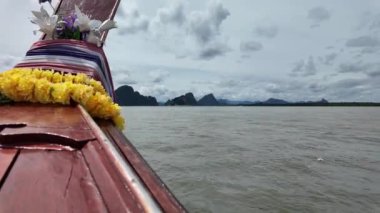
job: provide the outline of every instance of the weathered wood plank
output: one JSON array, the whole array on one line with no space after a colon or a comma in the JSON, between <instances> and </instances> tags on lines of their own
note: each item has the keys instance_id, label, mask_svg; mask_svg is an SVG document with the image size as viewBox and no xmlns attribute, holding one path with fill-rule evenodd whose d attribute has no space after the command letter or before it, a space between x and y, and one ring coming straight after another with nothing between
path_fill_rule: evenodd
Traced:
<instances>
[{"instance_id":1,"label":"weathered wood plank","mask_svg":"<svg viewBox=\"0 0 380 213\"><path fill-rule=\"evenodd\" d=\"M140 203L126 183L125 185L121 179L120 180L120 175L106 156L102 148L97 141L91 141L82 148L82 152L85 158L89 168L96 182L100 192L110 212L144 212L143 208L138 204Z\"/></svg>"},{"instance_id":2,"label":"weathered wood plank","mask_svg":"<svg viewBox=\"0 0 380 213\"><path fill-rule=\"evenodd\" d=\"M22 150L17 159L0 191L0 212L107 212L107 209L92 177L85 163L82 155L80 151L60 151Z\"/></svg>"},{"instance_id":3,"label":"weathered wood plank","mask_svg":"<svg viewBox=\"0 0 380 213\"><path fill-rule=\"evenodd\" d=\"M0 144L5 145L13 145L17 146L28 145L32 145L38 143L45 144L43 143L49 144L52 140L57 144L68 146L75 148L82 148L87 141L95 139L95 136L92 131L88 130L79 130L50 128L44 127L45 128L36 127L32 127L26 126L21 128L6 128L0 132Z\"/></svg>"},{"instance_id":4,"label":"weathered wood plank","mask_svg":"<svg viewBox=\"0 0 380 213\"><path fill-rule=\"evenodd\" d=\"M2 185L6 179L7 173L8 173L12 166L13 162L17 156L18 149L1 149L0 147L0 191Z\"/></svg>"},{"instance_id":5,"label":"weathered wood plank","mask_svg":"<svg viewBox=\"0 0 380 213\"><path fill-rule=\"evenodd\" d=\"M32 127L39 127L67 129L78 130L90 129L81 114L78 108L73 106L52 105L32 104L15 104L13 105L8 105L0 106L0 126L17 125L22 126L22 124Z\"/></svg>"},{"instance_id":6,"label":"weathered wood plank","mask_svg":"<svg viewBox=\"0 0 380 213\"><path fill-rule=\"evenodd\" d=\"M149 165L143 158L138 151L120 131L109 122L99 122L100 126L106 134L111 139L124 155L139 176L153 195L161 207L165 212L186 212L185 208L180 204L163 182L156 174Z\"/></svg>"}]
</instances>

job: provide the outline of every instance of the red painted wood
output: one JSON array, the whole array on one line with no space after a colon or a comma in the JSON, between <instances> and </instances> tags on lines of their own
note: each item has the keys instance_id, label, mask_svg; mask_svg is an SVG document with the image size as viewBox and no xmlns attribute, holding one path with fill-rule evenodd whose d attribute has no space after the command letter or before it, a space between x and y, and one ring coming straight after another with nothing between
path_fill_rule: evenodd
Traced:
<instances>
[{"instance_id":1,"label":"red painted wood","mask_svg":"<svg viewBox=\"0 0 380 213\"><path fill-rule=\"evenodd\" d=\"M143 212L143 208L139 204L137 199L127 184L123 183L117 171L107 157L98 141L90 141L82 150L83 154L87 162L93 176L101 193L110 212Z\"/></svg>"},{"instance_id":2,"label":"red painted wood","mask_svg":"<svg viewBox=\"0 0 380 213\"><path fill-rule=\"evenodd\" d=\"M1 149L0 147L0 189L3 182L6 180L6 176L7 172L11 169L12 165L12 163L15 159L17 155L18 150L16 149Z\"/></svg>"},{"instance_id":3,"label":"red painted wood","mask_svg":"<svg viewBox=\"0 0 380 213\"><path fill-rule=\"evenodd\" d=\"M0 144L15 145L32 145L36 143L53 143L69 146L76 148L82 148L87 141L95 139L95 135L89 130L81 130L81 131L70 129L44 128L36 127L31 127L28 126L20 128L5 128L0 134Z\"/></svg>"},{"instance_id":4,"label":"red painted wood","mask_svg":"<svg viewBox=\"0 0 380 213\"><path fill-rule=\"evenodd\" d=\"M151 168L147 162L143 158L137 150L121 132L113 125L109 122L98 122L103 130L109 136L111 141L115 143L115 147L116 145L124 155L129 163L131 165L150 191L161 207L165 212L186 212L185 208L180 204L163 182Z\"/></svg>"},{"instance_id":5,"label":"red painted wood","mask_svg":"<svg viewBox=\"0 0 380 213\"><path fill-rule=\"evenodd\" d=\"M11 105L6 105L0 106L0 126L12 124L25 124L31 127L37 127L56 128L60 129L89 130L89 127L83 118L78 108L74 106L51 105L41 104L13 104Z\"/></svg>"},{"instance_id":6,"label":"red painted wood","mask_svg":"<svg viewBox=\"0 0 380 213\"><path fill-rule=\"evenodd\" d=\"M69 146L75 148L82 148L87 141L95 139L95 136L84 119L79 109L75 106L50 105L34 104L14 104L10 105L0 106L0 126L1 130L0 135L0 146L29 146L33 145L54 143L60 145Z\"/></svg>"},{"instance_id":7,"label":"red painted wood","mask_svg":"<svg viewBox=\"0 0 380 213\"><path fill-rule=\"evenodd\" d=\"M17 159L0 191L0 212L107 212L107 209L92 177L85 163L82 155L80 151L68 152L70 151L58 151L22 150Z\"/></svg>"},{"instance_id":8,"label":"red painted wood","mask_svg":"<svg viewBox=\"0 0 380 213\"><path fill-rule=\"evenodd\" d=\"M78 108L70 106L65 107L61 106L33 104L29 106L24 104L16 104L5 106L0 106L0 141L7 141L6 145L11 148L17 147L21 150L13 164L9 163L10 158L0 154L0 167L5 171L1 172L7 175L0 188L0 212L144 212L142 206L128 182L121 173L117 163L112 161L109 153L104 151L103 141L91 140L85 143L83 147L75 147L81 150L68 151L57 138L50 137L54 134L75 136L71 140L83 138L89 132L94 131L89 125ZM184 212L185 210L156 175L129 141L109 122L105 122L103 129L116 148L124 155L126 163L131 166L160 206L166 212ZM24 137L31 132L40 134L38 138ZM12 144L8 137L14 135ZM28 144L23 141L36 143ZM48 134L42 134L46 130Z\"/></svg>"}]
</instances>

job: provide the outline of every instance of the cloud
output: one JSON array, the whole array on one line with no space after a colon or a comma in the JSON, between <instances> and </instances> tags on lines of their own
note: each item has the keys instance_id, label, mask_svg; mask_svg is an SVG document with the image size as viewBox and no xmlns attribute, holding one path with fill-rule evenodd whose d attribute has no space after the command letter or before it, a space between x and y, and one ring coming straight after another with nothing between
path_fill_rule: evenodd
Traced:
<instances>
[{"instance_id":1,"label":"cloud","mask_svg":"<svg viewBox=\"0 0 380 213\"><path fill-rule=\"evenodd\" d=\"M12 56L10 55L1 55L0 58L0 72L11 68L17 64L21 59L22 58Z\"/></svg>"},{"instance_id":2,"label":"cloud","mask_svg":"<svg viewBox=\"0 0 380 213\"><path fill-rule=\"evenodd\" d=\"M136 90L140 92L140 94L147 96L152 96L156 98L158 100L156 101L164 102L177 96L181 93L179 92L175 92L168 89L165 85L157 84L151 84L149 85L145 85L136 87Z\"/></svg>"},{"instance_id":3,"label":"cloud","mask_svg":"<svg viewBox=\"0 0 380 213\"><path fill-rule=\"evenodd\" d=\"M361 36L356 38L350 39L346 42L346 46L349 47L375 47L380 46L380 41L378 38L370 36Z\"/></svg>"},{"instance_id":4,"label":"cloud","mask_svg":"<svg viewBox=\"0 0 380 213\"><path fill-rule=\"evenodd\" d=\"M297 73L297 72L301 72L303 69L305 63L303 59L301 59L301 60L295 63L295 66L292 70L292 72Z\"/></svg>"},{"instance_id":5,"label":"cloud","mask_svg":"<svg viewBox=\"0 0 380 213\"><path fill-rule=\"evenodd\" d=\"M273 83L269 83L264 87L265 91L266 91L270 93L276 94L281 93L285 91L284 88L283 88L277 84Z\"/></svg>"},{"instance_id":6,"label":"cloud","mask_svg":"<svg viewBox=\"0 0 380 213\"><path fill-rule=\"evenodd\" d=\"M380 77L380 63L376 62L369 62L367 63L358 62L354 63L344 63L340 64L338 71L338 72L343 73L360 73L364 74L368 77L371 78L375 78Z\"/></svg>"},{"instance_id":7,"label":"cloud","mask_svg":"<svg viewBox=\"0 0 380 213\"><path fill-rule=\"evenodd\" d=\"M335 88L345 89L349 89L362 86L365 85L367 85L367 80L363 78L358 79L352 78L348 78L350 79L346 79L340 80L330 85Z\"/></svg>"},{"instance_id":8,"label":"cloud","mask_svg":"<svg viewBox=\"0 0 380 213\"><path fill-rule=\"evenodd\" d=\"M332 83L327 86L328 88L328 92L329 96L336 100L346 101L350 101L354 100L359 101L360 99L364 99L367 100L372 97L365 96L365 93L371 90L369 86L371 82L371 80L367 78L346 78L348 79L343 79Z\"/></svg>"},{"instance_id":9,"label":"cloud","mask_svg":"<svg viewBox=\"0 0 380 213\"><path fill-rule=\"evenodd\" d=\"M322 59L321 57L320 60L323 64L328 65L332 65L335 60L336 59L338 55L336 53L333 53L325 55Z\"/></svg>"},{"instance_id":10,"label":"cloud","mask_svg":"<svg viewBox=\"0 0 380 213\"><path fill-rule=\"evenodd\" d=\"M369 68L366 72L367 76L370 78L375 78L380 77L380 63L372 63L368 65L369 67ZM377 86L378 84L379 83L380 83L379 81L378 83L377 81Z\"/></svg>"},{"instance_id":11,"label":"cloud","mask_svg":"<svg viewBox=\"0 0 380 213\"><path fill-rule=\"evenodd\" d=\"M346 46L352 48L361 48L361 53L364 54L372 54L377 52L380 51L380 41L378 37L367 35L363 36L361 36L347 40L346 42Z\"/></svg>"},{"instance_id":12,"label":"cloud","mask_svg":"<svg viewBox=\"0 0 380 213\"><path fill-rule=\"evenodd\" d=\"M305 77L315 75L317 71L316 68L316 64L315 66L314 60L312 56L309 56L308 61L306 62L303 60L296 62L294 68L293 67L291 76L300 76Z\"/></svg>"},{"instance_id":13,"label":"cloud","mask_svg":"<svg viewBox=\"0 0 380 213\"><path fill-rule=\"evenodd\" d=\"M354 63L344 63L340 64L338 71L341 73L348 73L363 72L367 71L370 67L370 64L365 64L358 62Z\"/></svg>"},{"instance_id":14,"label":"cloud","mask_svg":"<svg viewBox=\"0 0 380 213\"><path fill-rule=\"evenodd\" d=\"M214 42L214 43L209 44L200 50L198 57L198 59L207 60L213 59L214 58L218 56L223 56L223 55L231 50L228 46L222 43L218 42Z\"/></svg>"},{"instance_id":15,"label":"cloud","mask_svg":"<svg viewBox=\"0 0 380 213\"><path fill-rule=\"evenodd\" d=\"M210 42L214 38L220 33L220 26L225 19L231 14L227 9L223 7L222 3L214 1L209 3L207 11L194 11L190 14L189 21L189 30L192 35L196 38L199 43L204 44Z\"/></svg>"},{"instance_id":16,"label":"cloud","mask_svg":"<svg viewBox=\"0 0 380 213\"><path fill-rule=\"evenodd\" d=\"M260 27L256 27L254 31L257 35L262 37L269 38L273 38L277 35L278 31L278 28L275 26L258 26Z\"/></svg>"},{"instance_id":17,"label":"cloud","mask_svg":"<svg viewBox=\"0 0 380 213\"><path fill-rule=\"evenodd\" d=\"M227 88L234 87L240 85L241 82L236 80L223 80L221 81L216 84L219 87L223 87L221 88L225 87Z\"/></svg>"},{"instance_id":18,"label":"cloud","mask_svg":"<svg viewBox=\"0 0 380 213\"><path fill-rule=\"evenodd\" d=\"M375 15L370 23L369 27L371 30L375 30L380 29L380 14L376 14L378 15Z\"/></svg>"},{"instance_id":19,"label":"cloud","mask_svg":"<svg viewBox=\"0 0 380 213\"><path fill-rule=\"evenodd\" d=\"M376 70L374 70L367 72L367 75L372 78L379 77L380 77L380 69Z\"/></svg>"},{"instance_id":20,"label":"cloud","mask_svg":"<svg viewBox=\"0 0 380 213\"><path fill-rule=\"evenodd\" d=\"M261 50L263 47L263 45L261 43L253 41L248 41L246 42L241 42L240 46L240 50L243 52L252 52Z\"/></svg>"},{"instance_id":21,"label":"cloud","mask_svg":"<svg viewBox=\"0 0 380 213\"><path fill-rule=\"evenodd\" d=\"M169 7L163 8L158 9L156 17L160 20L161 23L166 24L175 24L181 26L184 22L185 24L186 18L184 12L184 5L183 1L173 1L173 5L172 3Z\"/></svg>"},{"instance_id":22,"label":"cloud","mask_svg":"<svg viewBox=\"0 0 380 213\"><path fill-rule=\"evenodd\" d=\"M169 1L169 4L157 10L155 16L150 20L145 16L140 14L136 7L131 7L132 9L121 11L119 16L128 22L121 24L119 34L132 34L140 32L147 32L147 40L155 45L159 46L160 50L172 54L178 59L182 59L190 57L197 60L209 60L223 55L232 49L227 44L226 39L221 38L221 25L231 13L219 1L210 1L205 10L187 12L185 2L181 0Z\"/></svg>"},{"instance_id":23,"label":"cloud","mask_svg":"<svg viewBox=\"0 0 380 213\"><path fill-rule=\"evenodd\" d=\"M318 83L311 83L308 87L309 90L314 93L320 93L326 91L327 87L326 89L326 86Z\"/></svg>"},{"instance_id":24,"label":"cloud","mask_svg":"<svg viewBox=\"0 0 380 213\"><path fill-rule=\"evenodd\" d=\"M362 13L362 15L361 19L360 19L357 27L355 28L358 30L368 29L369 30L373 32L375 32L379 30L380 28L380 13L375 14L370 12L371 11L366 11Z\"/></svg>"},{"instance_id":25,"label":"cloud","mask_svg":"<svg viewBox=\"0 0 380 213\"><path fill-rule=\"evenodd\" d=\"M113 73L113 79L115 86L115 87L123 85L134 85L138 83L138 82L132 79L131 76L130 72L127 70L114 70Z\"/></svg>"},{"instance_id":26,"label":"cloud","mask_svg":"<svg viewBox=\"0 0 380 213\"><path fill-rule=\"evenodd\" d=\"M278 82L268 82L264 83L264 90L269 93L270 93L271 96L281 94L285 95L298 93L296 92L299 91L303 90L304 86L305 85L297 81L280 81Z\"/></svg>"},{"instance_id":27,"label":"cloud","mask_svg":"<svg viewBox=\"0 0 380 213\"><path fill-rule=\"evenodd\" d=\"M322 7L314 7L308 11L308 18L314 23L310 26L313 27L317 27L321 24L320 23L329 19L331 15L329 11L326 8Z\"/></svg>"},{"instance_id":28,"label":"cloud","mask_svg":"<svg viewBox=\"0 0 380 213\"><path fill-rule=\"evenodd\" d=\"M123 35L124 34L134 34L140 32L145 32L148 30L149 24L149 20L146 16L142 15L140 15L140 13L137 8L132 8L128 10L124 10L121 6L119 13L119 17L123 20L118 22L118 29L119 34Z\"/></svg>"},{"instance_id":29,"label":"cloud","mask_svg":"<svg viewBox=\"0 0 380 213\"><path fill-rule=\"evenodd\" d=\"M160 70L157 70L149 72L149 76L150 76L152 82L155 83L160 83L164 81L169 75L169 72Z\"/></svg>"}]
</instances>

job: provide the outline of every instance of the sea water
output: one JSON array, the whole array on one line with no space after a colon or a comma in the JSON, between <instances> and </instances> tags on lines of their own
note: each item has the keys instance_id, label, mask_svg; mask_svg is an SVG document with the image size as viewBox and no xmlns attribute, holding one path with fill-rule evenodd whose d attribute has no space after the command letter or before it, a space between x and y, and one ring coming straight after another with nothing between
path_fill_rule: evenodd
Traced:
<instances>
[{"instance_id":1,"label":"sea water","mask_svg":"<svg viewBox=\"0 0 380 213\"><path fill-rule=\"evenodd\" d=\"M380 212L380 108L372 107L123 107L122 112L127 121L124 133L131 141L179 200L190 212Z\"/></svg>"}]
</instances>

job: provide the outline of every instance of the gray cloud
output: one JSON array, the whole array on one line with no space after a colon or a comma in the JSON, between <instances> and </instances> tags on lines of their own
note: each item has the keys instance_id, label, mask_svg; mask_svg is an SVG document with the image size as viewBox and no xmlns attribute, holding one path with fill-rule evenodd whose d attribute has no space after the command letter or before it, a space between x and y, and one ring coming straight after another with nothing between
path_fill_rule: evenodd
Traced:
<instances>
[{"instance_id":1,"label":"gray cloud","mask_svg":"<svg viewBox=\"0 0 380 213\"><path fill-rule=\"evenodd\" d=\"M269 38L273 38L277 35L278 31L278 28L275 26L258 26L260 27L256 27L254 31L258 36Z\"/></svg>"},{"instance_id":2,"label":"gray cloud","mask_svg":"<svg viewBox=\"0 0 380 213\"><path fill-rule=\"evenodd\" d=\"M371 36L361 36L356 38L350 39L346 42L346 46L349 47L369 47L380 46L380 42L379 39Z\"/></svg>"},{"instance_id":3,"label":"gray cloud","mask_svg":"<svg viewBox=\"0 0 380 213\"><path fill-rule=\"evenodd\" d=\"M305 64L305 69L304 76L314 75L316 73L316 69L314 61L312 56L310 56L306 65Z\"/></svg>"},{"instance_id":4,"label":"gray cloud","mask_svg":"<svg viewBox=\"0 0 380 213\"><path fill-rule=\"evenodd\" d=\"M225 88L229 88L238 86L241 82L236 80L223 80L219 82L216 85L219 87Z\"/></svg>"},{"instance_id":5,"label":"gray cloud","mask_svg":"<svg viewBox=\"0 0 380 213\"><path fill-rule=\"evenodd\" d=\"M268 83L270 84L265 85L264 89L266 89L264 90L270 93L276 94L284 92L285 91L284 89L286 88L283 88L277 84L272 83Z\"/></svg>"},{"instance_id":6,"label":"gray cloud","mask_svg":"<svg viewBox=\"0 0 380 213\"><path fill-rule=\"evenodd\" d=\"M380 63L374 62L376 63L369 62L367 63L357 62L355 63L342 63L339 67L338 72L343 73L361 73L367 75L367 77L372 78L380 77Z\"/></svg>"},{"instance_id":7,"label":"gray cloud","mask_svg":"<svg viewBox=\"0 0 380 213\"><path fill-rule=\"evenodd\" d=\"M380 70L375 70L367 72L367 75L370 77L374 77L372 78L376 77L380 77Z\"/></svg>"},{"instance_id":8,"label":"gray cloud","mask_svg":"<svg viewBox=\"0 0 380 213\"><path fill-rule=\"evenodd\" d=\"M0 56L0 72L4 70L5 70L12 68L15 64L16 66L16 63L20 61L20 58L8 55L4 55Z\"/></svg>"},{"instance_id":9,"label":"gray cloud","mask_svg":"<svg viewBox=\"0 0 380 213\"><path fill-rule=\"evenodd\" d=\"M153 83L160 83L164 81L169 75L169 72L160 70L157 70L149 72L149 75Z\"/></svg>"},{"instance_id":10,"label":"gray cloud","mask_svg":"<svg viewBox=\"0 0 380 213\"><path fill-rule=\"evenodd\" d=\"M163 102L173 98L179 95L180 94L185 94L178 91L173 91L169 89L164 85L160 84L151 84L147 85L144 85L136 87L136 91L137 90L142 94L146 96L152 96L157 98L157 100Z\"/></svg>"},{"instance_id":11,"label":"gray cloud","mask_svg":"<svg viewBox=\"0 0 380 213\"><path fill-rule=\"evenodd\" d=\"M358 30L368 29L375 32L380 29L380 13L376 14L370 12L370 11L366 11L362 13L361 19L360 19L357 27L355 28Z\"/></svg>"},{"instance_id":12,"label":"gray cloud","mask_svg":"<svg viewBox=\"0 0 380 213\"><path fill-rule=\"evenodd\" d=\"M184 5L182 1L175 1L174 3L167 8L162 8L158 9L157 14L157 16L161 22L161 23L166 24L174 23L180 26L186 21L186 18L184 12Z\"/></svg>"},{"instance_id":13,"label":"gray cloud","mask_svg":"<svg viewBox=\"0 0 380 213\"><path fill-rule=\"evenodd\" d=\"M306 87L305 88L306 84L303 83L298 81L290 80L292 81L280 81L264 82L262 86L263 87L266 94L266 98L264 99L273 98L277 98L284 99L290 101L309 100L311 96L312 97ZM303 91L303 94L300 94L299 91Z\"/></svg>"},{"instance_id":14,"label":"gray cloud","mask_svg":"<svg viewBox=\"0 0 380 213\"><path fill-rule=\"evenodd\" d=\"M370 30L376 30L380 29L380 14L378 14L374 16L372 21L371 22L369 26Z\"/></svg>"},{"instance_id":15,"label":"gray cloud","mask_svg":"<svg viewBox=\"0 0 380 213\"><path fill-rule=\"evenodd\" d=\"M303 59L295 63L295 66L292 70L293 73L301 72L303 68L305 63Z\"/></svg>"},{"instance_id":16,"label":"gray cloud","mask_svg":"<svg viewBox=\"0 0 380 213\"><path fill-rule=\"evenodd\" d=\"M303 60L296 62L295 66L292 70L292 76L300 76L305 77L315 75L317 71L316 68L316 64L315 66L314 60L312 56L309 56L308 61L306 62Z\"/></svg>"},{"instance_id":17,"label":"gray cloud","mask_svg":"<svg viewBox=\"0 0 380 213\"><path fill-rule=\"evenodd\" d=\"M252 52L261 50L263 47L263 45L261 43L253 41L248 41L246 42L241 42L240 46L240 50L243 52Z\"/></svg>"},{"instance_id":18,"label":"gray cloud","mask_svg":"<svg viewBox=\"0 0 380 213\"><path fill-rule=\"evenodd\" d=\"M354 88L357 87L365 85L368 83L366 79L356 79L352 78L350 79L346 79L340 80L332 84L331 86L335 88L346 89Z\"/></svg>"},{"instance_id":19,"label":"gray cloud","mask_svg":"<svg viewBox=\"0 0 380 213\"><path fill-rule=\"evenodd\" d=\"M221 25L227 18L230 14L229 12L220 2L214 1L209 2L206 10L200 11L192 11L188 13L185 13L186 5L183 1L171 1L168 6L158 9L154 18L148 23L148 32L155 43L159 45L163 51L173 53L177 59L183 59L189 57L202 60L209 60L222 55L231 50L226 43L226 41L222 41L220 36L221 32ZM145 30L147 25L143 25L143 29Z\"/></svg>"},{"instance_id":20,"label":"gray cloud","mask_svg":"<svg viewBox=\"0 0 380 213\"><path fill-rule=\"evenodd\" d=\"M370 80L367 78L347 78L349 79L344 79L334 82L329 85L328 86L328 92L329 96L336 100L348 101L353 100L360 100L362 95L369 89L368 84L370 84ZM367 99L369 97L363 97Z\"/></svg>"},{"instance_id":21,"label":"gray cloud","mask_svg":"<svg viewBox=\"0 0 380 213\"><path fill-rule=\"evenodd\" d=\"M208 11L194 11L190 14L189 21L189 29L191 34L194 35L198 42L202 44L208 43L210 41L217 35L220 33L220 26L225 19L230 15L230 12L225 8L223 6L220 2L211 2L208 7Z\"/></svg>"},{"instance_id":22,"label":"gray cloud","mask_svg":"<svg viewBox=\"0 0 380 213\"><path fill-rule=\"evenodd\" d=\"M313 23L312 27L316 27L319 26L320 23L329 19L331 15L330 14L330 13L326 8L322 7L314 7L308 11L308 18L313 21Z\"/></svg>"},{"instance_id":23,"label":"gray cloud","mask_svg":"<svg viewBox=\"0 0 380 213\"><path fill-rule=\"evenodd\" d=\"M200 50L198 57L198 59L207 60L213 59L214 58L218 56L222 56L223 55L231 50L229 47L222 43L216 42L209 44Z\"/></svg>"},{"instance_id":24,"label":"gray cloud","mask_svg":"<svg viewBox=\"0 0 380 213\"><path fill-rule=\"evenodd\" d=\"M323 64L328 65L332 65L335 60L336 59L338 55L335 53L330 53L332 54L328 54L326 55L322 58L320 60Z\"/></svg>"},{"instance_id":25,"label":"gray cloud","mask_svg":"<svg viewBox=\"0 0 380 213\"><path fill-rule=\"evenodd\" d=\"M380 48L380 46L375 46L371 47L366 47L362 48L361 53L364 54L372 54L378 52L379 52Z\"/></svg>"},{"instance_id":26,"label":"gray cloud","mask_svg":"<svg viewBox=\"0 0 380 213\"><path fill-rule=\"evenodd\" d=\"M370 66L369 64L365 64L358 62L354 63L344 63L340 64L338 71L341 73L351 73L360 72L364 72L368 70Z\"/></svg>"},{"instance_id":27,"label":"gray cloud","mask_svg":"<svg viewBox=\"0 0 380 213\"><path fill-rule=\"evenodd\" d=\"M368 77L373 78L375 78L380 77L380 63L374 63L369 65L370 67L367 71L366 73ZM380 83L380 82L379 82L375 83L378 85L378 83ZM379 79L380 81L380 78Z\"/></svg>"},{"instance_id":28,"label":"gray cloud","mask_svg":"<svg viewBox=\"0 0 380 213\"><path fill-rule=\"evenodd\" d=\"M323 92L327 89L325 85L322 85L318 83L311 83L308 87L310 90L311 91L314 93L318 93Z\"/></svg>"},{"instance_id":29,"label":"gray cloud","mask_svg":"<svg viewBox=\"0 0 380 213\"><path fill-rule=\"evenodd\" d=\"M115 87L123 85L134 85L138 83L138 82L132 79L131 76L130 72L127 70L114 70L113 73L113 79L115 86Z\"/></svg>"},{"instance_id":30,"label":"gray cloud","mask_svg":"<svg viewBox=\"0 0 380 213\"><path fill-rule=\"evenodd\" d=\"M144 32L148 30L149 24L149 20L146 16L142 15L140 15L140 13L137 9L133 9L128 11L124 11L121 7L121 11L119 16L123 19L122 24L119 23L119 34L132 34L140 32Z\"/></svg>"}]
</instances>

